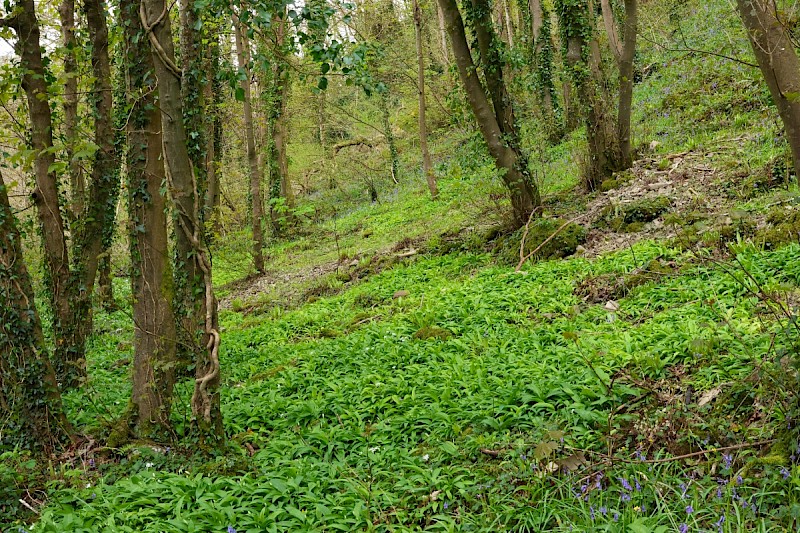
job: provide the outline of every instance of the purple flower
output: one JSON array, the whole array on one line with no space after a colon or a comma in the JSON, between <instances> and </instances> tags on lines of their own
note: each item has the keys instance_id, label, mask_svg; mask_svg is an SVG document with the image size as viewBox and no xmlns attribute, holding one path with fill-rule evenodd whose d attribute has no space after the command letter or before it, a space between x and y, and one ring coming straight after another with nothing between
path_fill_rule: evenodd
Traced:
<instances>
[{"instance_id":1,"label":"purple flower","mask_svg":"<svg viewBox=\"0 0 800 533\"><path fill-rule=\"evenodd\" d=\"M641 486L637 479L635 479L635 489L637 492L641 491Z\"/></svg>"},{"instance_id":2,"label":"purple flower","mask_svg":"<svg viewBox=\"0 0 800 533\"><path fill-rule=\"evenodd\" d=\"M607 507L603 506L602 505L599 509L599 512L603 515L605 516L607 513L608 512Z\"/></svg>"},{"instance_id":3,"label":"purple flower","mask_svg":"<svg viewBox=\"0 0 800 533\"><path fill-rule=\"evenodd\" d=\"M594 507L592 506L590 506L590 517L593 522L595 519L595 514Z\"/></svg>"},{"instance_id":4,"label":"purple flower","mask_svg":"<svg viewBox=\"0 0 800 533\"><path fill-rule=\"evenodd\" d=\"M614 522L618 522L620 517L619 512L615 511L613 516L613 520Z\"/></svg>"},{"instance_id":5,"label":"purple flower","mask_svg":"<svg viewBox=\"0 0 800 533\"><path fill-rule=\"evenodd\" d=\"M687 514L687 515L691 515L694 511L692 505L688 505L685 510Z\"/></svg>"},{"instance_id":6,"label":"purple flower","mask_svg":"<svg viewBox=\"0 0 800 533\"><path fill-rule=\"evenodd\" d=\"M631 501L631 497L630 494L626 493L622 493L621 495L621 499L623 502L627 502Z\"/></svg>"},{"instance_id":7,"label":"purple flower","mask_svg":"<svg viewBox=\"0 0 800 533\"><path fill-rule=\"evenodd\" d=\"M740 500L740 504L742 508L746 509L748 508L748 504L746 500L743 498L741 499Z\"/></svg>"},{"instance_id":8,"label":"purple flower","mask_svg":"<svg viewBox=\"0 0 800 533\"><path fill-rule=\"evenodd\" d=\"M789 470L785 467L781 467L780 472L784 480L787 480L790 476L791 475Z\"/></svg>"},{"instance_id":9,"label":"purple flower","mask_svg":"<svg viewBox=\"0 0 800 533\"><path fill-rule=\"evenodd\" d=\"M717 488L716 497L717 499L721 499L723 495L721 486Z\"/></svg>"},{"instance_id":10,"label":"purple flower","mask_svg":"<svg viewBox=\"0 0 800 533\"><path fill-rule=\"evenodd\" d=\"M687 533L689 529L688 525L684 523L679 526L679 532L682 533Z\"/></svg>"},{"instance_id":11,"label":"purple flower","mask_svg":"<svg viewBox=\"0 0 800 533\"><path fill-rule=\"evenodd\" d=\"M227 533L237 533L235 528L234 527L229 525L227 528Z\"/></svg>"},{"instance_id":12,"label":"purple flower","mask_svg":"<svg viewBox=\"0 0 800 533\"><path fill-rule=\"evenodd\" d=\"M737 485L742 485L743 483L743 479L741 475L739 475L738 477L737 475L736 481Z\"/></svg>"},{"instance_id":13,"label":"purple flower","mask_svg":"<svg viewBox=\"0 0 800 533\"><path fill-rule=\"evenodd\" d=\"M681 490L681 498L684 499L686 498L687 490L688 492L688 487L685 483L681 483L679 486Z\"/></svg>"},{"instance_id":14,"label":"purple flower","mask_svg":"<svg viewBox=\"0 0 800 533\"><path fill-rule=\"evenodd\" d=\"M646 454L641 451L642 450L637 449L635 453L636 458L641 461L645 461L646 459Z\"/></svg>"},{"instance_id":15,"label":"purple flower","mask_svg":"<svg viewBox=\"0 0 800 533\"><path fill-rule=\"evenodd\" d=\"M730 469L732 464L732 455L728 453L724 453L722 456L724 463L724 468L726 469Z\"/></svg>"},{"instance_id":16,"label":"purple flower","mask_svg":"<svg viewBox=\"0 0 800 533\"><path fill-rule=\"evenodd\" d=\"M718 529L718 533L722 533L723 529L723 525L725 521L725 515L723 514L715 524L716 525Z\"/></svg>"},{"instance_id":17,"label":"purple flower","mask_svg":"<svg viewBox=\"0 0 800 533\"><path fill-rule=\"evenodd\" d=\"M449 506L447 502L445 502L443 506L445 510L448 509Z\"/></svg>"},{"instance_id":18,"label":"purple flower","mask_svg":"<svg viewBox=\"0 0 800 533\"><path fill-rule=\"evenodd\" d=\"M621 483L623 488L628 491L632 491L633 490L630 484L626 478L618 478L618 479Z\"/></svg>"}]
</instances>

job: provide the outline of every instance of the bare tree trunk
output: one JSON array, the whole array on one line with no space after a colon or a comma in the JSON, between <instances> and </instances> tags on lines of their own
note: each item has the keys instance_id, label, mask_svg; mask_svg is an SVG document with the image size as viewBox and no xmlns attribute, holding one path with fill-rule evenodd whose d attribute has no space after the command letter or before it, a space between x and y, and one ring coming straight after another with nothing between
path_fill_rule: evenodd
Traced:
<instances>
[{"instance_id":1,"label":"bare tree trunk","mask_svg":"<svg viewBox=\"0 0 800 533\"><path fill-rule=\"evenodd\" d=\"M156 91L152 56L141 53L141 44L144 34L139 14L141 0L122 0L120 7L125 35L125 63L130 113L126 128L128 140L127 160L129 227L131 262L131 285L133 297L134 353L132 401L134 419L130 421L136 435L142 437L162 437L171 435L170 411L175 380L176 344L176 324L171 297L172 285L168 247L166 209L161 186L166 176L162 157L161 114L156 105Z\"/></svg>"},{"instance_id":2,"label":"bare tree trunk","mask_svg":"<svg viewBox=\"0 0 800 533\"><path fill-rule=\"evenodd\" d=\"M288 59L284 50L286 37L287 25L285 18L280 21L276 29L276 47L279 52L276 62L276 83L278 83L278 100L277 104L278 114L275 120L275 126L273 130L273 140L275 144L280 180L280 195L285 199L286 205L289 209L294 209L296 202L289 175L287 146L288 138L288 119L287 115L289 94L291 86L289 76Z\"/></svg>"},{"instance_id":3,"label":"bare tree trunk","mask_svg":"<svg viewBox=\"0 0 800 533\"><path fill-rule=\"evenodd\" d=\"M399 156L392 128L389 107L389 87L379 93L379 104L384 135L389 149L390 165L390 177L395 184L399 184Z\"/></svg>"},{"instance_id":4,"label":"bare tree trunk","mask_svg":"<svg viewBox=\"0 0 800 533\"><path fill-rule=\"evenodd\" d=\"M611 51L618 63L622 61L623 47L617 31L617 26L614 18L613 9L611 5L611 0L600 0L601 6L602 16Z\"/></svg>"},{"instance_id":5,"label":"bare tree trunk","mask_svg":"<svg viewBox=\"0 0 800 533\"><path fill-rule=\"evenodd\" d=\"M777 108L785 129L787 140L792 152L795 174L800 180L800 97L800 62L787 29L779 19L775 3L765 0L737 0L739 11L748 33L753 50L761 70Z\"/></svg>"},{"instance_id":6,"label":"bare tree trunk","mask_svg":"<svg viewBox=\"0 0 800 533\"><path fill-rule=\"evenodd\" d=\"M428 149L427 137L426 114L424 60L422 44L422 16L420 6L418 0L414 0L413 6L414 12L415 36L416 48L418 63L418 75L419 113L418 117L420 137L420 146L422 154L423 170L432 199L438 198L438 191L435 177L433 173L430 155Z\"/></svg>"},{"instance_id":7,"label":"bare tree trunk","mask_svg":"<svg viewBox=\"0 0 800 533\"><path fill-rule=\"evenodd\" d=\"M244 94L243 107L247 157L249 166L250 191L252 210L252 235L254 267L258 273L264 273L264 264L263 253L264 241L262 224L263 220L263 209L261 179L262 172L259 166L258 155L256 151L252 103L250 60L250 45L238 17L234 14L233 21L239 69L243 70L244 76L241 85Z\"/></svg>"},{"instance_id":8,"label":"bare tree trunk","mask_svg":"<svg viewBox=\"0 0 800 533\"><path fill-rule=\"evenodd\" d=\"M77 44L75 36L75 0L62 0L58 9L60 18L62 39L65 50L63 64L65 81L63 101L65 134L67 139L66 146L70 183L70 210L75 221L82 216L84 208L85 182L80 162L74 159L75 145L78 139L78 119L77 115L78 107L78 90L77 67L75 55L77 51Z\"/></svg>"},{"instance_id":9,"label":"bare tree trunk","mask_svg":"<svg viewBox=\"0 0 800 533\"><path fill-rule=\"evenodd\" d=\"M53 152L52 119L49 103L45 71L41 54L40 33L33 0L19 0L14 16L0 21L0 25L14 29L18 38L15 49L20 58L22 70L22 86L27 98L31 127L30 144L35 154L34 171L36 186L32 195L41 231L46 269L45 277L50 293L50 302L53 314L53 336L58 340L55 344L54 365L57 378L62 387L76 387L86 375L83 347L73 345L75 321L70 305L72 287L67 244L59 203L58 179L54 170L55 157Z\"/></svg>"},{"instance_id":10,"label":"bare tree trunk","mask_svg":"<svg viewBox=\"0 0 800 533\"><path fill-rule=\"evenodd\" d=\"M484 139L497 166L503 173L502 178L510 193L515 225L523 226L537 207L541 205L538 190L529 175L525 158L504 141L503 134L493 109L489 102L478 77L467 42L462 18L455 0L438 0L443 13L460 76L466 95Z\"/></svg>"},{"instance_id":11,"label":"bare tree trunk","mask_svg":"<svg viewBox=\"0 0 800 533\"><path fill-rule=\"evenodd\" d=\"M437 1L436 6L439 34L442 57L445 64L449 66L450 62L449 51L450 48L447 41L447 36L446 27L442 10Z\"/></svg>"},{"instance_id":12,"label":"bare tree trunk","mask_svg":"<svg viewBox=\"0 0 800 533\"><path fill-rule=\"evenodd\" d=\"M194 393L191 402L201 448L217 447L224 438L218 386L220 373L218 353L220 339L218 329L217 302L214 296L211 275L211 257L206 244L205 229L200 219L203 195L198 186L187 147L180 88L181 73L174 63L173 35L164 0L144 0L141 15L142 23L150 41L156 78L158 83L162 126L162 141L168 188L176 206L176 246L180 270L177 277L183 314L180 326L190 333L189 339L195 358L196 377Z\"/></svg>"},{"instance_id":13,"label":"bare tree trunk","mask_svg":"<svg viewBox=\"0 0 800 533\"><path fill-rule=\"evenodd\" d=\"M0 446L10 449L16 446L46 453L51 452L65 442L72 432L64 413L54 371L49 361L39 316L34 301L34 294L30 278L22 252L21 239L3 181L0 174L0 299L3 303L0 307L0 410L3 414L4 431L0 432Z\"/></svg>"}]
</instances>

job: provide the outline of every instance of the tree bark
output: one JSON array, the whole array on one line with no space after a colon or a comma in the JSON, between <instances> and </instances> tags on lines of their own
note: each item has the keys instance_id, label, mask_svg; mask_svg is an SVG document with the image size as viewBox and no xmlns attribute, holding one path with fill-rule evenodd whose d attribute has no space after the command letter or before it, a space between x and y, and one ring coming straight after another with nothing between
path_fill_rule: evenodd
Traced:
<instances>
[{"instance_id":1,"label":"tree bark","mask_svg":"<svg viewBox=\"0 0 800 533\"><path fill-rule=\"evenodd\" d=\"M450 63L449 50L450 48L447 41L447 35L443 12L437 1L436 6L439 34L439 38L442 56L445 65L449 67Z\"/></svg>"},{"instance_id":2,"label":"tree bark","mask_svg":"<svg viewBox=\"0 0 800 533\"><path fill-rule=\"evenodd\" d=\"M619 64L620 86L619 93L618 126L622 163L626 168L632 166L632 143L631 122L634 76L634 63L636 48L636 40L638 28L638 0L625 0L625 20L623 29L624 41Z\"/></svg>"},{"instance_id":3,"label":"tree bark","mask_svg":"<svg viewBox=\"0 0 800 533\"><path fill-rule=\"evenodd\" d=\"M3 303L0 307L0 410L3 414L4 431L0 432L0 447L10 447L19 446L39 452L49 453L56 449L70 437L72 431L64 413L54 371L49 361L39 316L34 301L34 292L22 252L21 239L8 198L6 189L0 174L0 299Z\"/></svg>"},{"instance_id":4,"label":"tree bark","mask_svg":"<svg viewBox=\"0 0 800 533\"><path fill-rule=\"evenodd\" d=\"M176 248L178 259L177 288L182 314L180 326L187 332L186 341L194 356L196 372L195 387L191 402L195 425L202 448L216 448L224 439L218 387L220 372L218 353L219 345L217 302L214 296L211 275L211 257L206 244L205 229L200 219L200 210L204 196L199 189L187 148L180 88L181 73L174 62L173 34L165 0L144 0L140 15L151 46L155 73L158 85L162 125L162 142L168 188L176 208Z\"/></svg>"},{"instance_id":5,"label":"tree bark","mask_svg":"<svg viewBox=\"0 0 800 533\"><path fill-rule=\"evenodd\" d=\"M263 207L261 178L262 174L256 149L252 103L250 60L250 44L240 22L239 18L234 14L232 14L238 63L244 77L241 82L243 93L243 116L246 144L246 149L249 168L249 182L252 220L251 218L254 267L257 273L264 273L264 267L263 250L264 246L263 225Z\"/></svg>"},{"instance_id":6,"label":"tree bark","mask_svg":"<svg viewBox=\"0 0 800 533\"><path fill-rule=\"evenodd\" d=\"M275 63L275 72L278 96L277 109L278 114L275 119L275 126L273 130L273 139L277 151L278 165L278 170L280 178L280 196L285 199L286 205L289 209L294 209L296 202L288 170L288 154L287 150L288 134L288 118L287 114L289 94L291 86L289 77L288 60L285 49L287 25L285 18L276 26L276 48L278 52Z\"/></svg>"},{"instance_id":7,"label":"tree bark","mask_svg":"<svg viewBox=\"0 0 800 533\"><path fill-rule=\"evenodd\" d=\"M413 4L415 31L415 40L418 63L418 79L419 111L418 118L420 138L420 146L422 154L422 167L432 199L438 198L438 192L435 175L434 177L427 141L426 111L425 90L424 60L422 44L422 15L419 3L419 0L414 0Z\"/></svg>"},{"instance_id":8,"label":"tree bark","mask_svg":"<svg viewBox=\"0 0 800 533\"><path fill-rule=\"evenodd\" d=\"M73 283L78 284L71 306L78 320L76 345L84 346L86 338L92 333L92 298L101 254L105 254L112 242L119 186L112 113L113 112L110 57L108 50L108 33L104 0L84 0L84 6L91 45L91 62L94 82L90 102L94 118L94 142L98 148L94 156L91 173L91 183L88 201L83 219L76 224L76 267L73 273Z\"/></svg>"},{"instance_id":9,"label":"tree bark","mask_svg":"<svg viewBox=\"0 0 800 533\"><path fill-rule=\"evenodd\" d=\"M392 128L389 106L389 87L379 93L379 104L384 135L389 149L390 165L390 177L395 184L399 184L399 156Z\"/></svg>"},{"instance_id":10,"label":"tree bark","mask_svg":"<svg viewBox=\"0 0 800 533\"><path fill-rule=\"evenodd\" d=\"M220 108L223 91L222 81L216 78L220 68L220 42L218 36L213 36L211 42L207 62L208 76L209 80L205 87L205 101L208 107L206 127L206 150L207 188L205 200L205 211L212 230L212 235L220 231L220 192L219 167L222 154L222 124Z\"/></svg>"},{"instance_id":11,"label":"tree bark","mask_svg":"<svg viewBox=\"0 0 800 533\"><path fill-rule=\"evenodd\" d=\"M518 227L524 225L541 202L538 190L532 181L527 169L527 162L523 155L504 142L503 133L478 77L466 38L463 21L455 0L438 0L445 19L460 77L471 108L476 118L477 123L496 165L503 173L502 178L510 193L514 222Z\"/></svg>"},{"instance_id":12,"label":"tree bark","mask_svg":"<svg viewBox=\"0 0 800 533\"><path fill-rule=\"evenodd\" d=\"M594 15L588 2L577 3L560 0L557 3L562 40L566 43L566 60L577 89L581 104L585 110L585 115L589 155L582 177L585 187L589 190L595 190L603 180L609 177L615 172L626 168L621 152L616 117L608 110L609 95L605 92L606 82L602 69L599 45L594 33Z\"/></svg>"},{"instance_id":13,"label":"tree bark","mask_svg":"<svg viewBox=\"0 0 800 533\"><path fill-rule=\"evenodd\" d=\"M176 350L176 324L172 301L172 278L169 259L165 200L160 189L166 176L162 156L161 114L156 105L157 88L152 74L153 62L151 55L141 53L141 42L146 38L139 15L141 0L122 0L120 6L124 30L125 60L128 102L130 113L126 129L128 146L127 161L127 178L131 267L131 285L133 298L134 352L131 425L136 436L149 438L170 436L171 432L170 413L175 376Z\"/></svg>"},{"instance_id":14,"label":"tree bark","mask_svg":"<svg viewBox=\"0 0 800 533\"><path fill-rule=\"evenodd\" d=\"M780 21L774 3L764 0L737 0L739 11L750 40L755 55L783 123L788 143L792 152L795 175L800 179L800 96L800 63L792 41L785 26Z\"/></svg>"},{"instance_id":15,"label":"tree bark","mask_svg":"<svg viewBox=\"0 0 800 533\"><path fill-rule=\"evenodd\" d=\"M66 153L70 183L70 208L74 221L82 216L84 209L85 183L82 169L79 161L74 158L75 144L78 139L77 127L78 123L78 93L77 64L75 56L77 49L75 34L75 0L62 0L58 8L61 26L61 32L64 49L63 67L64 71L64 94L63 98L64 124L66 139Z\"/></svg>"},{"instance_id":16,"label":"tree bark","mask_svg":"<svg viewBox=\"0 0 800 533\"><path fill-rule=\"evenodd\" d=\"M35 188L32 195L41 231L46 269L45 277L50 293L50 303L53 314L53 333L55 340L54 366L57 378L62 387L76 387L86 375L83 347L74 345L75 319L70 305L72 284L66 238L60 209L58 179L54 169L55 158L53 150L52 117L49 105L47 80L41 54L40 33L33 0L19 0L13 17L0 21L2 25L14 29L18 38L15 46L22 70L22 85L28 104L31 127L30 144L35 154L34 164Z\"/></svg>"}]
</instances>

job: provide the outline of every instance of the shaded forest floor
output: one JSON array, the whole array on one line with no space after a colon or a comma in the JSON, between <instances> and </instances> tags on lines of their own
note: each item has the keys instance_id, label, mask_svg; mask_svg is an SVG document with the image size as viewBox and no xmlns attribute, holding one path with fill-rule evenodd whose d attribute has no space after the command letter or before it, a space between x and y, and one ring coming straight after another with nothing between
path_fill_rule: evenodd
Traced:
<instances>
[{"instance_id":1,"label":"shaded forest floor","mask_svg":"<svg viewBox=\"0 0 800 533\"><path fill-rule=\"evenodd\" d=\"M757 74L718 57L658 51L639 58L647 68L636 88L635 134L641 145L635 166L587 197L579 188L581 133L576 131L557 146L540 149L533 134L524 137L546 197L543 221L532 222L522 250L528 250L571 220L544 256L517 268L523 231L503 231L504 199L491 164L475 134L456 129L433 143L442 198L429 201L421 178L410 169L399 187L385 186L376 205L329 190L323 200L336 207L317 220L302 221L289 237L270 242L268 274L252 276L246 230L227 232L215 250L215 281L221 301L222 405L229 448L214 458L196 456L186 435L190 382L179 383L173 416L178 439L171 447L136 442L111 450L101 444L130 397L131 334L128 280L117 279L118 312L99 312L88 358L90 383L65 397L71 420L93 436L50 471L13 452L0 465L0 500L27 531L537 531L714 531L795 531L800 513L800 474L797 444L797 310L800 299L800 225L798 187L787 184L786 152ZM713 3L697 2L691 21L704 47L740 55L721 31L738 23Z\"/></svg>"}]
</instances>

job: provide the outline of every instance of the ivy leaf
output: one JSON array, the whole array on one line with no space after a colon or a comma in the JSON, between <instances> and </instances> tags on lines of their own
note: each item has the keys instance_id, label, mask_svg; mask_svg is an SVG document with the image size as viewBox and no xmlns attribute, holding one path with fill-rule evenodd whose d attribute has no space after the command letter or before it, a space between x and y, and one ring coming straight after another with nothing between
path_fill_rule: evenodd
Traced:
<instances>
[{"instance_id":1,"label":"ivy leaf","mask_svg":"<svg viewBox=\"0 0 800 533\"><path fill-rule=\"evenodd\" d=\"M328 86L328 80L327 78L323 76L324 77L320 77L318 84L318 88L321 90L326 90Z\"/></svg>"},{"instance_id":2,"label":"ivy leaf","mask_svg":"<svg viewBox=\"0 0 800 533\"><path fill-rule=\"evenodd\" d=\"M245 98L245 95L244 88L240 87L237 87L235 91L235 100L243 102Z\"/></svg>"}]
</instances>

